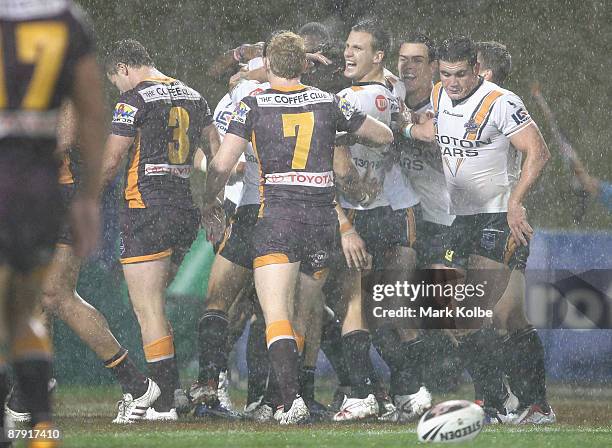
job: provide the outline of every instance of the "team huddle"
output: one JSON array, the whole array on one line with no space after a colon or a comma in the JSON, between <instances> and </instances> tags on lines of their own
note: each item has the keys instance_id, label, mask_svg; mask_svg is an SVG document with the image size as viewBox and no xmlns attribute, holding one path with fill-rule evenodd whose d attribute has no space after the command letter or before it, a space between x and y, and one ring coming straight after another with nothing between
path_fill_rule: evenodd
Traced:
<instances>
[{"instance_id":1,"label":"team huddle","mask_svg":"<svg viewBox=\"0 0 612 448\"><path fill-rule=\"evenodd\" d=\"M104 140L100 91L96 106L81 91L84 85L99 87L89 33L67 1L33 2L29 17L0 6L1 31L30 37L65 61L47 101L38 105L25 89L11 89L8 101L4 96L0 163L12 165L15 179L40 171L45 198L25 214L2 189L1 213L32 223L36 238L14 226L0 232L0 286L5 289L17 276L42 289L42 313L34 299L6 301L24 306L2 341L9 348L17 382L9 393L4 361L0 370L0 386L7 420L43 428L52 426L49 395L52 388L49 341L40 323L47 313L61 319L96 353L120 384L123 394L114 423L122 424L145 420L175 420L188 413L200 418L274 420L283 425L329 420L337 422L376 419L386 422L414 422L432 406L428 375L441 342L455 351L474 382L475 401L484 408L489 423L546 424L557 420L546 398L544 351L538 335L524 314L524 273L533 231L522 203L550 157L547 146L519 96L501 87L511 68L510 54L502 44L451 36L437 46L426 34L411 32L397 36L397 76L386 65L392 54L390 34L375 20L363 20L339 43L322 24L308 23L299 32L276 31L262 44L244 45L219 58L220 72L239 69L229 80L229 91L213 112L200 92L158 70L144 47L132 38L114 43L106 54L104 72L121 95L113 110L109 136ZM494 317L472 331L407 329L372 319L369 286L402 279L409 282L417 269L432 269L440 281L463 282L482 269L501 273L490 294ZM82 260L93 248L98 222L97 202L103 187L114 178L127 157L120 211L120 261L141 332L147 370L143 374L111 332L104 316L74 292ZM165 313L165 291L202 226L216 249L204 309L198 325L199 375L188 390L181 389L172 329ZM248 395L244 411L235 410L228 395L228 354L248 323ZM315 400L314 380L317 357L322 349L338 377L334 401L326 407ZM189 178L195 168L207 172L202 209L193 202ZM386 385L369 357L372 344L390 370L390 385ZM24 55L4 43L9 68L23 66ZM14 80L41 89L36 70ZM44 118L51 112L59 123L57 135ZM70 209L72 227L55 219ZM35 225L42 215L55 218L43 228ZM62 154L63 166L55 164L54 153ZM36 134L25 122L36 119Z\"/></svg>"}]
</instances>

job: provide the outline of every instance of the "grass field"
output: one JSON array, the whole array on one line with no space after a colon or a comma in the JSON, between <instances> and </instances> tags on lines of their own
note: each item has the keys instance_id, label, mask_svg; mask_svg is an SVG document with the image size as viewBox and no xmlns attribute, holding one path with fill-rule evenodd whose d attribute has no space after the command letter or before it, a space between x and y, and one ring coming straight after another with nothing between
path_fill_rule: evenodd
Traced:
<instances>
[{"instance_id":1,"label":"grass field","mask_svg":"<svg viewBox=\"0 0 612 448\"><path fill-rule=\"evenodd\" d=\"M331 447L335 448L376 447L405 447L418 446L415 424L405 425L368 423L335 425L330 423L287 428L280 427L276 424L254 424L250 422L213 422L187 418L175 423L140 423L121 428L111 424L115 400L120 396L118 388L112 387L82 388L78 387L59 387L56 399L56 411L59 425L63 433L65 447L98 447L102 448L145 447L149 448L168 447L174 448L217 447L229 448L238 447ZM612 389L583 389L564 387L552 387L550 391L551 402L556 410L559 424L547 427L524 427L492 426L485 428L476 440L465 445L477 447L540 447L569 448L612 447ZM469 389L465 388L458 396L469 397ZM435 397L436 402L455 397ZM240 391L234 400L240 404Z\"/></svg>"}]
</instances>

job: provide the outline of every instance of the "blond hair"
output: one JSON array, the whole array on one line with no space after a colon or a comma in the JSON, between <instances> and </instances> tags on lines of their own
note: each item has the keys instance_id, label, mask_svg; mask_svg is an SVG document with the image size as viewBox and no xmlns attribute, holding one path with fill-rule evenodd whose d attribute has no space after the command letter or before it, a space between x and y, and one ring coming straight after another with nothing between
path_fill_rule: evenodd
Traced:
<instances>
[{"instance_id":1,"label":"blond hair","mask_svg":"<svg viewBox=\"0 0 612 448\"><path fill-rule=\"evenodd\" d=\"M292 32L284 31L273 36L266 46L265 54L269 61L271 71L277 76L288 79L298 78L304 71L306 59L306 55L304 41L300 36Z\"/></svg>"}]
</instances>

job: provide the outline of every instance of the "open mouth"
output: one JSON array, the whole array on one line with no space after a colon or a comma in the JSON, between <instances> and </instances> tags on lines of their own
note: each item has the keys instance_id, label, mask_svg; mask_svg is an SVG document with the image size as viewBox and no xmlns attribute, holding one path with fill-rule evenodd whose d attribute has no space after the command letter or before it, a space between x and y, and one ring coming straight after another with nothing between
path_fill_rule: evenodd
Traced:
<instances>
[{"instance_id":1,"label":"open mouth","mask_svg":"<svg viewBox=\"0 0 612 448\"><path fill-rule=\"evenodd\" d=\"M354 68L356 67L356 63L355 62L347 61L346 61L345 65L347 70L348 69Z\"/></svg>"}]
</instances>

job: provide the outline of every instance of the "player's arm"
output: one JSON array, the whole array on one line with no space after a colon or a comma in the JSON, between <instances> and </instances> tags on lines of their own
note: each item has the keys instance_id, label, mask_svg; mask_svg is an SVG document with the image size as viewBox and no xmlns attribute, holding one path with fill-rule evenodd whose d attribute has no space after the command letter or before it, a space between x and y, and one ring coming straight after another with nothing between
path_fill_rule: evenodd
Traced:
<instances>
[{"instance_id":1,"label":"player's arm","mask_svg":"<svg viewBox=\"0 0 612 448\"><path fill-rule=\"evenodd\" d=\"M435 138L435 130L433 122L433 118L425 118L421 123L409 122L410 121L403 123L400 127L400 132L403 137L410 139L422 141L427 142L434 142Z\"/></svg>"},{"instance_id":2,"label":"player's arm","mask_svg":"<svg viewBox=\"0 0 612 448\"><path fill-rule=\"evenodd\" d=\"M71 215L75 237L75 253L80 256L87 256L95 249L98 239L100 222L98 202L98 195L101 188L101 172L100 167L104 149L103 142L106 134L104 101L101 75L94 54L83 56L75 66L72 100L75 108L83 171L83 177L79 192L71 204Z\"/></svg>"},{"instance_id":3,"label":"player's arm","mask_svg":"<svg viewBox=\"0 0 612 448\"><path fill-rule=\"evenodd\" d=\"M213 122L202 129L202 141L206 143L201 149L208 159L209 160L215 157L220 147L220 138L218 132Z\"/></svg>"},{"instance_id":4,"label":"player's arm","mask_svg":"<svg viewBox=\"0 0 612 448\"><path fill-rule=\"evenodd\" d=\"M247 145L247 140L234 134L227 133L217 153L210 163L208 167L205 190L203 197L204 206L202 212L202 221L207 234L207 238L211 241L216 242L220 240L223 234L225 226L225 222L223 210L221 207L222 199L218 197L225 185L229 176Z\"/></svg>"},{"instance_id":5,"label":"player's arm","mask_svg":"<svg viewBox=\"0 0 612 448\"><path fill-rule=\"evenodd\" d=\"M251 59L261 56L263 48L263 42L259 42L255 44L244 44L239 46L224 53L215 60L207 72L208 76L218 79L230 70L236 68L241 64L245 64Z\"/></svg>"},{"instance_id":6,"label":"player's arm","mask_svg":"<svg viewBox=\"0 0 612 448\"><path fill-rule=\"evenodd\" d=\"M372 147L375 152L378 148L381 151L385 150L387 145L390 145L393 141L393 133L388 126L368 115L359 128L353 134L358 137L360 142Z\"/></svg>"},{"instance_id":7,"label":"player's arm","mask_svg":"<svg viewBox=\"0 0 612 448\"><path fill-rule=\"evenodd\" d=\"M103 186L111 182L111 181L115 176L123 159L128 152L134 141L135 137L111 134L106 138L105 155L102 164L102 184Z\"/></svg>"},{"instance_id":8,"label":"player's arm","mask_svg":"<svg viewBox=\"0 0 612 448\"><path fill-rule=\"evenodd\" d=\"M508 223L511 231L516 241L526 246L533 233L533 230L527 221L525 208L523 206L523 202L528 192L534 184L544 168L550 157L550 153L537 125L532 123L525 126L510 137L510 141L513 146L524 154L525 158L522 168L521 175L510 196L508 204Z\"/></svg>"}]
</instances>

